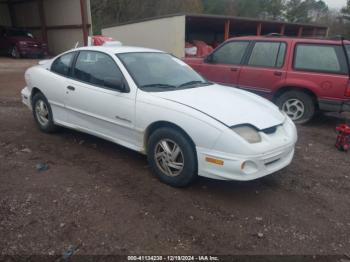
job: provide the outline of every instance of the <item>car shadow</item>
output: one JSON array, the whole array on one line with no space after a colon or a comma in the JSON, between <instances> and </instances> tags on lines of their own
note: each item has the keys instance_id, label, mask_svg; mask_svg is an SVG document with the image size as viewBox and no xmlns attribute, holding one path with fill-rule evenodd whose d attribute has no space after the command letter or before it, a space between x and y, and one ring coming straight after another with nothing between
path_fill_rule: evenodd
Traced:
<instances>
[{"instance_id":1,"label":"car shadow","mask_svg":"<svg viewBox=\"0 0 350 262\"><path fill-rule=\"evenodd\" d=\"M346 123L350 124L350 113L319 113L308 123L307 123L300 126L307 127L330 127L335 128L335 126L342 123Z\"/></svg>"}]
</instances>

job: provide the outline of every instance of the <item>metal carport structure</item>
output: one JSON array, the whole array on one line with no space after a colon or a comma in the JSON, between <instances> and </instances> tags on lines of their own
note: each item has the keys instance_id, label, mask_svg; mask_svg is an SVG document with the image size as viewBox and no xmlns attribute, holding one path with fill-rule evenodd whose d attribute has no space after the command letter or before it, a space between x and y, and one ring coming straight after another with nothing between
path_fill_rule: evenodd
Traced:
<instances>
[{"instance_id":1,"label":"metal carport structure","mask_svg":"<svg viewBox=\"0 0 350 262\"><path fill-rule=\"evenodd\" d=\"M80 42L81 45L87 45L88 36L91 32L91 23L90 0L4 0L0 0L0 26L5 26L22 28L31 31L35 37L48 44L50 54L57 54L73 47L76 42Z\"/></svg>"},{"instance_id":2,"label":"metal carport structure","mask_svg":"<svg viewBox=\"0 0 350 262\"><path fill-rule=\"evenodd\" d=\"M200 14L192 14L180 13L134 21L121 24L112 25L103 29L102 34L110 36L128 45L134 45L160 49L174 54L180 57L184 57L185 43L194 40L202 40L209 44L216 42L220 43L231 37L251 35L264 35L272 33L277 33L288 36L309 37L325 37L328 33L328 27L323 25L311 24L289 23L281 21L273 21L231 16Z\"/></svg>"}]
</instances>

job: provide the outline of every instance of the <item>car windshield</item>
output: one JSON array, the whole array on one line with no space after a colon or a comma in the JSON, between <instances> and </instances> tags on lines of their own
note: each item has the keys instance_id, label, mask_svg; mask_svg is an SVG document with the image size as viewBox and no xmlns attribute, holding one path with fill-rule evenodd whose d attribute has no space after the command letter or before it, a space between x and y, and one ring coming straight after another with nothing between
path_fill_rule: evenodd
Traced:
<instances>
[{"instance_id":1,"label":"car windshield","mask_svg":"<svg viewBox=\"0 0 350 262\"><path fill-rule=\"evenodd\" d=\"M126 53L117 55L123 63L141 90L150 91L166 91L178 89L191 88L197 87L205 85L209 85L212 84L208 82L185 63L179 59L169 54L163 53Z\"/></svg>"},{"instance_id":2,"label":"car windshield","mask_svg":"<svg viewBox=\"0 0 350 262\"><path fill-rule=\"evenodd\" d=\"M8 36L19 37L28 37L33 38L33 36L30 32L22 30L8 30L7 34Z\"/></svg>"}]
</instances>

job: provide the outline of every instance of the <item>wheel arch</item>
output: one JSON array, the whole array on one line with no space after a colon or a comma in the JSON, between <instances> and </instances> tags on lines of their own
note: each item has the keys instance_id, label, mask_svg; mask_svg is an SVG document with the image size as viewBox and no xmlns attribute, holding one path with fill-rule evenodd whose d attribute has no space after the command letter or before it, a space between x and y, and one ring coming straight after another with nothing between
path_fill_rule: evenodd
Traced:
<instances>
[{"instance_id":1,"label":"wheel arch","mask_svg":"<svg viewBox=\"0 0 350 262\"><path fill-rule=\"evenodd\" d=\"M308 88L297 86L291 85L287 85L289 86L284 86L280 88L274 93L273 98L273 102L276 102L279 97L285 93L289 91L297 91L305 93L312 97L317 108L318 108L318 102L316 93L312 90Z\"/></svg>"},{"instance_id":2,"label":"wheel arch","mask_svg":"<svg viewBox=\"0 0 350 262\"><path fill-rule=\"evenodd\" d=\"M31 105L33 102L33 98L36 94L40 93L44 95L42 91L38 88L37 87L33 87L31 91L30 99Z\"/></svg>"},{"instance_id":3,"label":"wheel arch","mask_svg":"<svg viewBox=\"0 0 350 262\"><path fill-rule=\"evenodd\" d=\"M149 139L152 134L153 133L157 130L164 127L172 128L178 131L184 135L191 145L197 157L197 153L195 144L193 140L187 132L179 126L173 123L166 121L158 121L149 125L146 129L144 133L144 137L143 141L144 147L144 151L147 152L147 148Z\"/></svg>"}]
</instances>

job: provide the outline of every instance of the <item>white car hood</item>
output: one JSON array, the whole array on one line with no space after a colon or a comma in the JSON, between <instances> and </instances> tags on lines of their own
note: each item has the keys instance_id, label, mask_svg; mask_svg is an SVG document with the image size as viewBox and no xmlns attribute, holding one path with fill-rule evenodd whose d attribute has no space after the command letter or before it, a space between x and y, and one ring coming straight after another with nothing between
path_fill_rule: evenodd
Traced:
<instances>
[{"instance_id":1,"label":"white car hood","mask_svg":"<svg viewBox=\"0 0 350 262\"><path fill-rule=\"evenodd\" d=\"M214 118L228 126L233 126L243 124L250 124L261 130L282 124L285 120L285 116L281 113L277 107L269 101L263 98L248 92L231 87L214 84L215 85L166 92L152 93L154 95L158 97L182 104L202 112Z\"/></svg>"}]
</instances>

